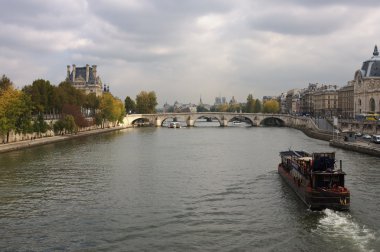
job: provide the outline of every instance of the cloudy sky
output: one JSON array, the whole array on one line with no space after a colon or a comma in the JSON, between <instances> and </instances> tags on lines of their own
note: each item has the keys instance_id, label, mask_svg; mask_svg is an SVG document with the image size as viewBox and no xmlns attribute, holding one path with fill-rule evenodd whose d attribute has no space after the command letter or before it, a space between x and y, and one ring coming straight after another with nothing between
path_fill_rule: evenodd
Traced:
<instances>
[{"instance_id":1,"label":"cloudy sky","mask_svg":"<svg viewBox=\"0 0 380 252\"><path fill-rule=\"evenodd\" d=\"M81 66L96 64L103 82L109 84L113 94L123 99L127 96L134 98L142 90L156 92L161 107L164 102L198 103L200 95L205 103L213 103L216 96L225 96L228 100L233 96L242 103L250 92L256 99L266 95L278 95L292 88L304 88L310 83L327 83L342 86L351 80L363 61L371 57L375 43L380 45L380 0L374 0L216 0L16 0L0 0L0 74L5 74L19 87L30 84L36 79L45 79L56 85L66 78L66 66L74 64Z\"/></svg>"}]
</instances>

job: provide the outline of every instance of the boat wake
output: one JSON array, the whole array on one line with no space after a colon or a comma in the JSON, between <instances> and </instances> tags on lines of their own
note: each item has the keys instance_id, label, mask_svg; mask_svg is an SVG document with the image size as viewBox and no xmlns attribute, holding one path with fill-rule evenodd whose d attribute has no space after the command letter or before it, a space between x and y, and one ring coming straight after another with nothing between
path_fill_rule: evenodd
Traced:
<instances>
[{"instance_id":1,"label":"boat wake","mask_svg":"<svg viewBox=\"0 0 380 252\"><path fill-rule=\"evenodd\" d=\"M375 251L375 249L371 249L371 243L376 240L376 232L364 226L360 226L353 218L349 213L345 212L338 212L328 209L323 211L324 216L320 219L317 227L316 232L323 236L327 235L328 239L332 239L342 244L342 248L351 249L362 251Z\"/></svg>"}]
</instances>

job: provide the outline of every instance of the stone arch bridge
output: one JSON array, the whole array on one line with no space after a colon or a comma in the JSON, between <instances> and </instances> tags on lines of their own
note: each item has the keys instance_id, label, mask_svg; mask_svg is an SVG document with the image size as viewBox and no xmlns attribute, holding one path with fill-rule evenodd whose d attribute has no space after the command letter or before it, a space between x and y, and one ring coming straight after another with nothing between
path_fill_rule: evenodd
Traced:
<instances>
[{"instance_id":1,"label":"stone arch bridge","mask_svg":"<svg viewBox=\"0 0 380 252\"><path fill-rule=\"evenodd\" d=\"M192 127L198 119L206 119L217 120L222 127L228 126L228 123L234 121L243 121L253 126L270 125L292 127L298 128L299 127L314 128L315 126L314 122L307 117L301 117L284 114L249 113L207 112L187 113L167 113L145 114L128 114L124 119L124 126L131 126L141 124L160 127L167 119L185 122L188 127Z\"/></svg>"}]
</instances>

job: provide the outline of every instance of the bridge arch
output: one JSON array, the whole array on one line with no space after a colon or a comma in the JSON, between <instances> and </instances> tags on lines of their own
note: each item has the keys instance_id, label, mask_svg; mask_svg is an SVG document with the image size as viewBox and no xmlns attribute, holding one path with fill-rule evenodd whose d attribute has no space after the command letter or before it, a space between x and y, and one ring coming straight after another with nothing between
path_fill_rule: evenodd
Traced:
<instances>
[{"instance_id":1,"label":"bridge arch","mask_svg":"<svg viewBox=\"0 0 380 252\"><path fill-rule=\"evenodd\" d=\"M240 115L235 115L237 116L233 116L228 122L235 122L235 121L239 122L243 122L249 124L250 126L254 126L255 125L252 119L253 118L246 117L248 116Z\"/></svg>"},{"instance_id":2,"label":"bridge arch","mask_svg":"<svg viewBox=\"0 0 380 252\"><path fill-rule=\"evenodd\" d=\"M176 122L184 122L186 125L186 121L183 116L173 115L168 115L170 116L165 116L160 118L161 122L161 126L167 126L171 121ZM183 124L182 126L184 126Z\"/></svg>"},{"instance_id":3,"label":"bridge arch","mask_svg":"<svg viewBox=\"0 0 380 252\"><path fill-rule=\"evenodd\" d=\"M152 125L150 120L148 119L150 118L142 117L138 117L140 118L135 118L131 123L132 126L150 126Z\"/></svg>"},{"instance_id":4,"label":"bridge arch","mask_svg":"<svg viewBox=\"0 0 380 252\"><path fill-rule=\"evenodd\" d=\"M274 116L268 116L270 117L266 117L260 121L260 126L271 126L284 127L286 125L285 121L278 117Z\"/></svg>"},{"instance_id":5,"label":"bridge arch","mask_svg":"<svg viewBox=\"0 0 380 252\"><path fill-rule=\"evenodd\" d=\"M199 119L213 120L214 119L218 121L220 127L222 124L221 120L218 116L214 115L199 115L201 116L197 116L193 117L194 121L194 125L195 127L199 127L198 123L196 122L199 122Z\"/></svg>"}]
</instances>

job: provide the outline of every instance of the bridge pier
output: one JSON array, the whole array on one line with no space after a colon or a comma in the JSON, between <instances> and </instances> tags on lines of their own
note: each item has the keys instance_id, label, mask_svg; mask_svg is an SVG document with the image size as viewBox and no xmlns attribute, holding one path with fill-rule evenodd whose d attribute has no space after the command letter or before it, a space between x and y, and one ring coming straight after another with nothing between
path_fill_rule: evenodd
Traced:
<instances>
[{"instance_id":1,"label":"bridge pier","mask_svg":"<svg viewBox=\"0 0 380 252\"><path fill-rule=\"evenodd\" d=\"M155 121L154 125L157 127L161 127L162 125L162 121L158 118L156 118Z\"/></svg>"},{"instance_id":2,"label":"bridge pier","mask_svg":"<svg viewBox=\"0 0 380 252\"><path fill-rule=\"evenodd\" d=\"M223 118L220 122L220 126L223 127L227 127L228 125L228 120L224 119Z\"/></svg>"},{"instance_id":3,"label":"bridge pier","mask_svg":"<svg viewBox=\"0 0 380 252\"><path fill-rule=\"evenodd\" d=\"M193 127L195 122L190 116L186 121L187 127Z\"/></svg>"}]
</instances>

